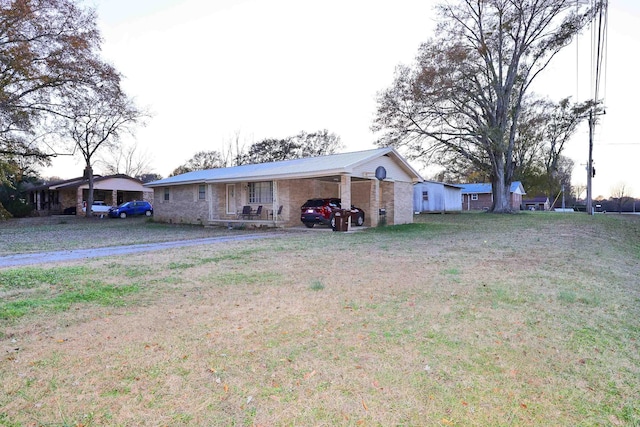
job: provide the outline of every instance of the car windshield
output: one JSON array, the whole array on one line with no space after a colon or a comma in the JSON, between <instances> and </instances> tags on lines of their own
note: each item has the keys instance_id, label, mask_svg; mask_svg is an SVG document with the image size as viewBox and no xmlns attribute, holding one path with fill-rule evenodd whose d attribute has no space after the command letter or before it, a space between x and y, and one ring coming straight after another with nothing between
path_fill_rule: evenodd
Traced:
<instances>
[{"instance_id":1,"label":"car windshield","mask_svg":"<svg viewBox=\"0 0 640 427\"><path fill-rule=\"evenodd\" d=\"M125 202L121 204L117 207L120 208L130 205L129 204L129 202Z\"/></svg>"}]
</instances>

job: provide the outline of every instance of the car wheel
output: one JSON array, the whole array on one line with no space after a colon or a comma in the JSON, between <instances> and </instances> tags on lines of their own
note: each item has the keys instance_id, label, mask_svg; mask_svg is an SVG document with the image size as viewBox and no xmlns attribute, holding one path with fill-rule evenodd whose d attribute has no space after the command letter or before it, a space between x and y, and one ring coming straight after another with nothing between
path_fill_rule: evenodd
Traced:
<instances>
[{"instance_id":1,"label":"car wheel","mask_svg":"<svg viewBox=\"0 0 640 427\"><path fill-rule=\"evenodd\" d=\"M152 212L150 211L146 211L145 214L148 218L149 217L152 215Z\"/></svg>"},{"instance_id":2,"label":"car wheel","mask_svg":"<svg viewBox=\"0 0 640 427\"><path fill-rule=\"evenodd\" d=\"M304 225L308 228L313 228L315 224L312 222L305 222Z\"/></svg>"},{"instance_id":3,"label":"car wheel","mask_svg":"<svg viewBox=\"0 0 640 427\"><path fill-rule=\"evenodd\" d=\"M127 216L128 215L124 212L121 212L119 216L120 218L125 219Z\"/></svg>"},{"instance_id":4,"label":"car wheel","mask_svg":"<svg viewBox=\"0 0 640 427\"><path fill-rule=\"evenodd\" d=\"M360 214L359 214L356 219L355 224L357 226L362 226L364 223L364 215Z\"/></svg>"}]
</instances>

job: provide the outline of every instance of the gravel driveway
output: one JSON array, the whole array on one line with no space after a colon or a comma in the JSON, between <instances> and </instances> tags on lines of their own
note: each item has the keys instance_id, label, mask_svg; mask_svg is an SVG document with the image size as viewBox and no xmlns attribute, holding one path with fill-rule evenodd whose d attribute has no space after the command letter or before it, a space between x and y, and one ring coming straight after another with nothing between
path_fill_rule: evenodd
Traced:
<instances>
[{"instance_id":1,"label":"gravel driveway","mask_svg":"<svg viewBox=\"0 0 640 427\"><path fill-rule=\"evenodd\" d=\"M0 257L0 268L28 265L69 261L88 258L93 258L153 251L190 246L204 245L237 241L245 241L283 236L283 233L261 233L259 234L249 234L233 236L224 236L198 239L142 244L87 249L83 249L23 254L19 254Z\"/></svg>"}]
</instances>

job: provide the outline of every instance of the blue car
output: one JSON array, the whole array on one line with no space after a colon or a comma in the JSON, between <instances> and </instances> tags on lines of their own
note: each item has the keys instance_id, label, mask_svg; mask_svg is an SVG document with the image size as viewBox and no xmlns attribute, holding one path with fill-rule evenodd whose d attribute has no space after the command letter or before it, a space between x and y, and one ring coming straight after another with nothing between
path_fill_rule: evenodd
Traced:
<instances>
[{"instance_id":1,"label":"blue car","mask_svg":"<svg viewBox=\"0 0 640 427\"><path fill-rule=\"evenodd\" d=\"M117 207L111 208L108 213L109 216L115 218L126 218L127 216L138 215L142 215L151 216L153 213L153 207L149 202L145 201L131 201L123 203Z\"/></svg>"}]
</instances>

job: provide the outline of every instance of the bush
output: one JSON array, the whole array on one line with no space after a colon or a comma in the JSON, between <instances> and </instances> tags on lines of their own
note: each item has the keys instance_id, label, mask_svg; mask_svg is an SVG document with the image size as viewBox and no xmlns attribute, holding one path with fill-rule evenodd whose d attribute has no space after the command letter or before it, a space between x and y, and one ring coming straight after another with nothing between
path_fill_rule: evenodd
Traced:
<instances>
[{"instance_id":1,"label":"bush","mask_svg":"<svg viewBox=\"0 0 640 427\"><path fill-rule=\"evenodd\" d=\"M4 207L2 203L0 203L0 221L2 221L10 219L12 216Z\"/></svg>"},{"instance_id":2,"label":"bush","mask_svg":"<svg viewBox=\"0 0 640 427\"><path fill-rule=\"evenodd\" d=\"M7 200L3 202L3 204L6 210L14 217L19 218L26 217L30 216L32 211L32 207L28 204L20 200Z\"/></svg>"}]
</instances>

